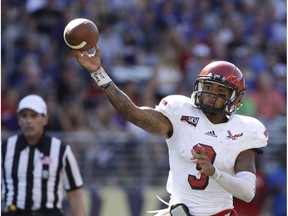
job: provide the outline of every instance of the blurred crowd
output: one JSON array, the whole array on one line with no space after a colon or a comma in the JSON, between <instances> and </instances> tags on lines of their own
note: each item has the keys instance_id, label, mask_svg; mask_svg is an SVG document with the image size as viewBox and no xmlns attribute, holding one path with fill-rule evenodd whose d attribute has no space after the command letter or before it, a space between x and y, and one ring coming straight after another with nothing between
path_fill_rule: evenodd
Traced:
<instances>
[{"instance_id":1,"label":"blurred crowd","mask_svg":"<svg viewBox=\"0 0 288 216\"><path fill-rule=\"evenodd\" d=\"M166 0L96 0L60 0L3 0L1 4L2 8L2 44L1 48L2 90L1 124L2 130L17 131L16 108L19 98L29 93L38 93L45 97L49 106L50 122L47 128L54 131L88 131L112 129L125 131L127 124L121 120L103 97L102 93L86 72L79 67L63 39L63 29L70 20L80 17L91 19L98 26L100 34L99 45L101 52L103 66L126 93L140 105L155 106L161 98L169 94L182 94L190 96L195 79L203 67L213 60L225 60L233 62L242 70L247 81L248 88L244 104L239 113L251 115L266 120L273 119L276 115L286 115L286 2L282 0Z\"/></svg>"},{"instance_id":2,"label":"blurred crowd","mask_svg":"<svg viewBox=\"0 0 288 216\"><path fill-rule=\"evenodd\" d=\"M103 68L108 72L114 81L137 105L154 106L166 95L175 94L191 95L195 79L204 66L214 60L227 60L238 66L243 73L247 82L247 90L243 105L238 113L258 117L265 125L277 117L286 115L286 79L287 75L286 48L286 0L136 0L1 0L2 23L1 27L1 68L2 72L1 87L1 123L2 131L15 132L19 130L16 112L18 100L29 93L41 94L47 101L50 119L46 129L51 131L64 132L82 131L111 132L124 131L140 137L146 134L126 122L118 115L90 76L76 63L72 51L64 44L63 33L66 24L73 19L81 17L92 20L98 27L100 34L98 45L101 50Z\"/></svg>"}]
</instances>

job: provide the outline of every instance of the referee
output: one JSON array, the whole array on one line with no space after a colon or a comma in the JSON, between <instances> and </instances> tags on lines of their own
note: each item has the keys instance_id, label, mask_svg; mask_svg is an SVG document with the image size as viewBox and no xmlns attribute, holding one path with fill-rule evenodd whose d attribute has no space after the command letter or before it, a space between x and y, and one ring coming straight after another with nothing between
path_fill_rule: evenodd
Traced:
<instances>
[{"instance_id":1,"label":"referee","mask_svg":"<svg viewBox=\"0 0 288 216\"><path fill-rule=\"evenodd\" d=\"M45 102L40 96L34 95L30 95L23 98L18 105L18 122L21 128L21 133L10 137L2 143L2 183L1 188L2 196L1 215L6 216L62 216L62 202L66 191L67 198L71 207L71 212L76 216L84 216L84 206L80 189L83 185L83 181L79 171L75 157L69 145L63 144L59 139L50 136L46 134L44 128L48 121L47 106Z\"/></svg>"}]
</instances>

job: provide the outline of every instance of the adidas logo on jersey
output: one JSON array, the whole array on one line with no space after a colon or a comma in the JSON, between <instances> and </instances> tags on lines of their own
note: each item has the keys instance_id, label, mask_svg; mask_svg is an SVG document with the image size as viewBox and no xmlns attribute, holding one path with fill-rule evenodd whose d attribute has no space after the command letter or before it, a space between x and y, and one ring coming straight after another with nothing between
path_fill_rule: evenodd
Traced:
<instances>
[{"instance_id":1,"label":"adidas logo on jersey","mask_svg":"<svg viewBox=\"0 0 288 216\"><path fill-rule=\"evenodd\" d=\"M217 136L214 131L208 131L210 132L206 132L205 135L208 135L216 138Z\"/></svg>"}]
</instances>

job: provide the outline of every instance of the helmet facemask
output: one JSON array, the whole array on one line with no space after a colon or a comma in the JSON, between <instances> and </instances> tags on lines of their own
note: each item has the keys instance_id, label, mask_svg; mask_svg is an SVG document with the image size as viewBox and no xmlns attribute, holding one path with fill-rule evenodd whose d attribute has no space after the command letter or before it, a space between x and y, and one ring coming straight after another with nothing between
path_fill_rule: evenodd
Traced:
<instances>
[{"instance_id":1,"label":"helmet facemask","mask_svg":"<svg viewBox=\"0 0 288 216\"><path fill-rule=\"evenodd\" d=\"M243 90L239 95L237 86L229 82L225 81L225 78L219 75L215 76L211 75L212 76L199 76L195 83L194 87L194 91L191 97L192 97L192 102L193 106L197 108L202 110L204 113L215 114L220 114L231 115L237 111L242 104L241 100L244 94ZM221 95L205 91L204 86L206 83L210 83L220 85L227 89L228 89L232 90L231 95L228 99ZM214 103L213 105L205 105L203 102L203 96L204 94L211 95L215 96ZM223 100L224 102L222 108L216 108L215 105L217 101L218 100Z\"/></svg>"}]
</instances>

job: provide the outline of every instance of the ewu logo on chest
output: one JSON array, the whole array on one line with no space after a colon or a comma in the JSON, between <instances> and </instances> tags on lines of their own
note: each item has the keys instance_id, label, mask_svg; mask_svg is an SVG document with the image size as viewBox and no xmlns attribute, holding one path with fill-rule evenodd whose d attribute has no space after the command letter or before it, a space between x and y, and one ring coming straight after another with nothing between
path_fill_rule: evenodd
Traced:
<instances>
[{"instance_id":1,"label":"ewu logo on chest","mask_svg":"<svg viewBox=\"0 0 288 216\"><path fill-rule=\"evenodd\" d=\"M236 140L243 135L243 132L242 132L238 134L231 134L233 133L229 130L227 130L228 136L226 136L226 139L229 139Z\"/></svg>"},{"instance_id":2,"label":"ewu logo on chest","mask_svg":"<svg viewBox=\"0 0 288 216\"><path fill-rule=\"evenodd\" d=\"M186 122L191 125L195 127L197 126L199 119L199 117L195 117L191 116L182 115L180 120Z\"/></svg>"}]
</instances>

